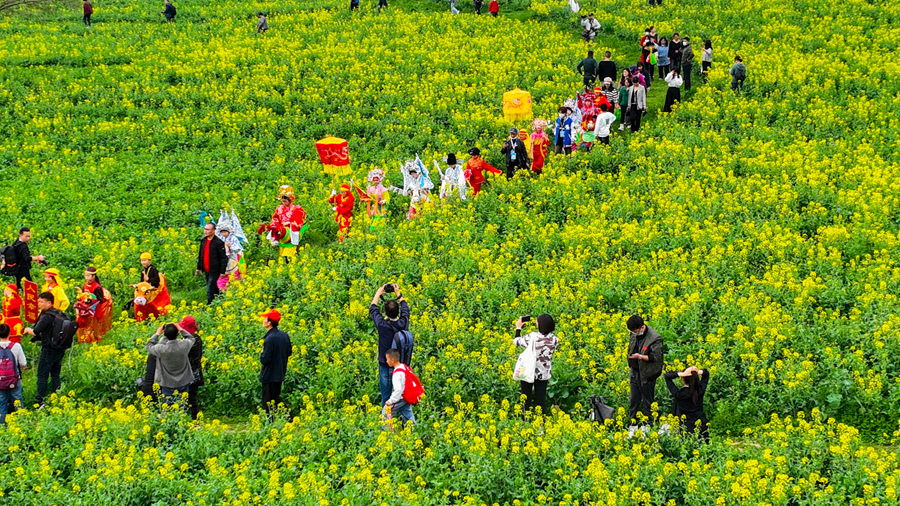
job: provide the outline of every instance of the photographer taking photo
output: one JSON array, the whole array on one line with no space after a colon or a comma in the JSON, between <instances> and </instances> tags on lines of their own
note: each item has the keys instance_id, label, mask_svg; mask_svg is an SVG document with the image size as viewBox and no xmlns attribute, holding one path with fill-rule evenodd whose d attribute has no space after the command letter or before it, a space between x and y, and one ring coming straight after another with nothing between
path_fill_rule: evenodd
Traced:
<instances>
[{"instance_id":1,"label":"photographer taking photo","mask_svg":"<svg viewBox=\"0 0 900 506\"><path fill-rule=\"evenodd\" d=\"M405 332L408 334L410 309L403 297L397 284L387 284L378 288L370 304L369 312L378 334L379 385L381 396L381 402L382 408L392 393L392 376L393 368L388 365L385 355L387 351L391 349L395 339L395 335ZM395 298L384 301L384 315L382 315L379 306L385 294L395 294Z\"/></svg>"}]
</instances>

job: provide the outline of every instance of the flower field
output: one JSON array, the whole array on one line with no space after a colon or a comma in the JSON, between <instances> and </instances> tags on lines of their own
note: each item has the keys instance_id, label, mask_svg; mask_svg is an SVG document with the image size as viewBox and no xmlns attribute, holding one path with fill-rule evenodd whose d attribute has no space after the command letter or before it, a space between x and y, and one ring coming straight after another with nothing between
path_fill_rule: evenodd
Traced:
<instances>
[{"instance_id":1,"label":"flower field","mask_svg":"<svg viewBox=\"0 0 900 506\"><path fill-rule=\"evenodd\" d=\"M201 422L148 404L135 394L134 380L144 372L144 343L156 328L121 315L100 345L77 347L63 370L63 391L42 411L18 411L0 433L1 496L27 504L533 504L538 505L893 504L900 476L895 447L900 441L900 299L899 66L890 58L900 6L854 0L837 5L800 0L670 1L654 11L641 1L616 0L591 6L604 28L593 48L627 64L637 59L637 35L647 26L714 42L714 64L708 84L696 87L673 113L650 116L638 134L613 133L611 146L564 160L551 157L541 177L492 178L475 201L434 206L419 221L406 221L405 198L393 198L385 229L373 234L359 205L349 238L339 244L328 198L332 179L322 173L313 143L328 134L348 139L355 182L378 165L399 185L399 163L419 153L425 162L476 146L498 168L506 129L499 98L514 86L531 91L536 115L547 118L582 82L573 70L586 49L564 2L518 1L501 7L501 17L450 15L444 2L404 0L377 16L369 4L351 17L343 2L247 3L229 1L178 4L178 23L163 24L154 6L117 1L95 4L94 27L87 31L71 9L0 18L0 175L0 235L10 242L23 224L34 228L33 252L44 254L75 285L86 265L96 265L120 309L139 275L138 254L148 249L171 284L175 316L195 315L204 338L206 386L201 389ZM667 371L693 364L712 371L707 406L713 438L707 446L669 434L630 438L622 428L628 393L625 319L640 313L665 337ZM200 212L234 207L248 232L269 219L279 184L292 184L312 223L293 264L273 263L276 251L252 237L248 279L207 308L201 280L194 277ZM414 366L427 389L414 432L379 432L374 334L367 305L376 287L397 281L410 303L417 348ZM560 342L547 395L558 410L543 422L518 417L511 324L519 315L553 313ZM257 415L262 330L257 313L276 306L294 345L283 396L293 416L270 422ZM619 410L619 421L600 428L586 421L587 396L598 393ZM742 94L731 92L728 69L734 54L744 56L749 78ZM263 36L253 34L257 10L268 12L271 31ZM659 381L659 412L670 413L671 398ZM26 372L26 399L33 398L34 372ZM39 348L25 345L30 364L35 366Z\"/></svg>"}]
</instances>

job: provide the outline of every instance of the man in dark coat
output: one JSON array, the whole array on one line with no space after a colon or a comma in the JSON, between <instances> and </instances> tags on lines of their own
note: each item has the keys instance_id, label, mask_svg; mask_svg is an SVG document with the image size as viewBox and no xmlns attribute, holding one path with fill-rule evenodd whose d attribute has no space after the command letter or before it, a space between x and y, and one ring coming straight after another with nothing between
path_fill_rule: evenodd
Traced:
<instances>
[{"instance_id":1,"label":"man in dark coat","mask_svg":"<svg viewBox=\"0 0 900 506\"><path fill-rule=\"evenodd\" d=\"M518 138L519 132L517 128L510 128L510 136L504 143L500 152L505 155L506 171L507 179L511 179L514 176L517 169L521 169L528 170L530 163L528 156L527 149L523 141Z\"/></svg>"},{"instance_id":2,"label":"man in dark coat","mask_svg":"<svg viewBox=\"0 0 900 506\"><path fill-rule=\"evenodd\" d=\"M220 277L227 277L226 270L228 263L225 246L224 242L215 235L215 225L211 223L207 223L204 228L204 237L201 241L198 256L196 275L200 275L201 272L205 274L207 290L207 303L211 304L215 296L219 294L219 290L217 282Z\"/></svg>"},{"instance_id":3,"label":"man in dark coat","mask_svg":"<svg viewBox=\"0 0 900 506\"><path fill-rule=\"evenodd\" d=\"M46 258L42 255L32 256L28 244L31 239L31 230L27 227L22 227L19 231L19 236L12 246L16 258L16 262L14 267L16 284L20 291L22 288L22 278L32 281L31 273L32 261L44 262Z\"/></svg>"},{"instance_id":4,"label":"man in dark coat","mask_svg":"<svg viewBox=\"0 0 900 506\"><path fill-rule=\"evenodd\" d=\"M41 348L37 373L37 391L34 403L43 406L45 398L48 394L47 389L48 377L52 380L50 393L56 392L61 386L60 376L62 364L66 349L54 347L52 343L54 334L58 334L61 329L61 324L57 322L65 317L61 311L53 307L54 297L50 292L42 292L38 299L38 307L41 311L38 321L33 328L25 328L22 333L32 335L31 342L41 342Z\"/></svg>"},{"instance_id":5,"label":"man in dark coat","mask_svg":"<svg viewBox=\"0 0 900 506\"><path fill-rule=\"evenodd\" d=\"M280 312L272 308L268 312L260 314L263 318L263 327L267 330L260 359L261 369L259 380L262 385L262 401L265 411L269 413L283 403L281 396L282 385L286 376L288 358L292 353L292 344L288 334L278 329L281 317Z\"/></svg>"},{"instance_id":6,"label":"man in dark coat","mask_svg":"<svg viewBox=\"0 0 900 506\"><path fill-rule=\"evenodd\" d=\"M634 315L626 322L630 335L627 359L630 372L630 396L629 419L636 419L637 412L641 411L647 417L651 417L651 407L655 398L655 385L663 369L663 344L662 337L652 328L646 324L640 316Z\"/></svg>"}]
</instances>

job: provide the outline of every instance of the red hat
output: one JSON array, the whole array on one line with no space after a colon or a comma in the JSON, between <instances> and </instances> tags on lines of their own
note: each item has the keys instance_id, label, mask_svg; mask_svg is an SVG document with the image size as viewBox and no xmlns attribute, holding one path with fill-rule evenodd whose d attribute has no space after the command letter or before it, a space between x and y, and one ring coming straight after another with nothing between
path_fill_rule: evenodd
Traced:
<instances>
[{"instance_id":1,"label":"red hat","mask_svg":"<svg viewBox=\"0 0 900 506\"><path fill-rule=\"evenodd\" d=\"M8 284L6 287L6 289L8 289L12 291L17 293L18 291L18 287L14 284Z\"/></svg>"},{"instance_id":2,"label":"red hat","mask_svg":"<svg viewBox=\"0 0 900 506\"><path fill-rule=\"evenodd\" d=\"M350 192L351 190L350 186L347 184L342 184L340 188L340 190Z\"/></svg>"},{"instance_id":3,"label":"red hat","mask_svg":"<svg viewBox=\"0 0 900 506\"><path fill-rule=\"evenodd\" d=\"M279 311L275 309L271 309L268 311L259 315L260 316L266 318L275 322L279 322L281 318L281 315Z\"/></svg>"},{"instance_id":4,"label":"red hat","mask_svg":"<svg viewBox=\"0 0 900 506\"><path fill-rule=\"evenodd\" d=\"M179 325L181 328L189 333L194 334L198 333L198 328L195 319L189 315L185 315Z\"/></svg>"}]
</instances>

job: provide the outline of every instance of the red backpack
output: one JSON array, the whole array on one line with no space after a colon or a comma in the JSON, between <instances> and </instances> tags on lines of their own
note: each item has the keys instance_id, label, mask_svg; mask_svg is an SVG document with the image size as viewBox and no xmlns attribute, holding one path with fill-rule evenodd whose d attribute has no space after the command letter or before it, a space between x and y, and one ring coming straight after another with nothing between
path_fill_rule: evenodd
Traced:
<instances>
[{"instance_id":1,"label":"red backpack","mask_svg":"<svg viewBox=\"0 0 900 506\"><path fill-rule=\"evenodd\" d=\"M0 347L0 390L11 390L17 387L19 380L19 374L17 361L11 349L12 342L9 347L5 348Z\"/></svg>"},{"instance_id":2,"label":"red backpack","mask_svg":"<svg viewBox=\"0 0 900 506\"><path fill-rule=\"evenodd\" d=\"M424 393L424 389L422 384L418 377L407 367L399 368L399 367L394 370L393 374L400 372L405 373L405 385L402 397L404 401L411 405L417 404Z\"/></svg>"}]
</instances>

